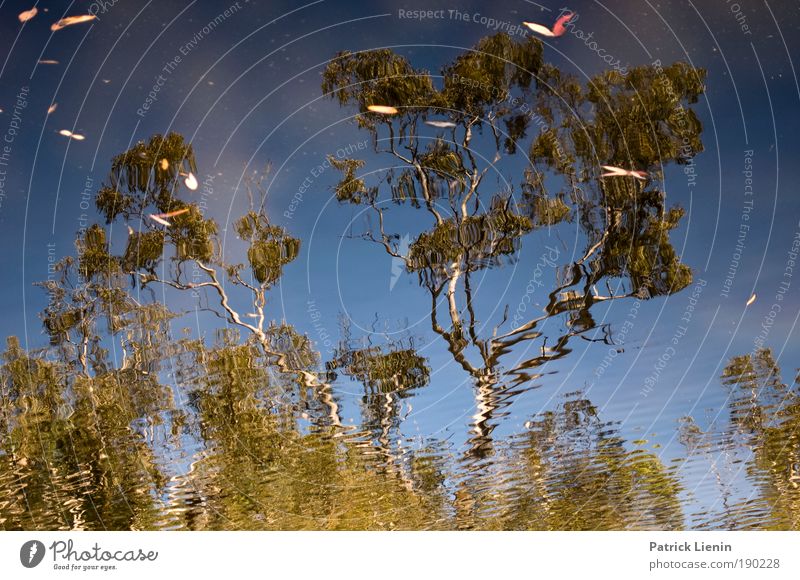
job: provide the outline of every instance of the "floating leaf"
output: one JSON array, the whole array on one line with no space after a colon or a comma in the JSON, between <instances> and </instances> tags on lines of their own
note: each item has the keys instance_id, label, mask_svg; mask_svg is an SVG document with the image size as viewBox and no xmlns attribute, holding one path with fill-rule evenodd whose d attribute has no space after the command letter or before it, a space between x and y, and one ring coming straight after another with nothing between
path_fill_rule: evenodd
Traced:
<instances>
[{"instance_id":1,"label":"floating leaf","mask_svg":"<svg viewBox=\"0 0 800 580\"><path fill-rule=\"evenodd\" d=\"M21 22L25 22L30 20L36 16L38 12L38 8L34 7L29 10L19 13L18 17Z\"/></svg>"},{"instance_id":2,"label":"floating leaf","mask_svg":"<svg viewBox=\"0 0 800 580\"><path fill-rule=\"evenodd\" d=\"M193 191L197 189L198 185L197 180L191 171L186 178L184 182L187 188Z\"/></svg>"},{"instance_id":3,"label":"floating leaf","mask_svg":"<svg viewBox=\"0 0 800 580\"><path fill-rule=\"evenodd\" d=\"M59 134L66 137L77 140L84 140L85 136L75 133L72 132L68 130L64 129L59 131Z\"/></svg>"},{"instance_id":4,"label":"floating leaf","mask_svg":"<svg viewBox=\"0 0 800 580\"><path fill-rule=\"evenodd\" d=\"M61 19L55 23L51 25L51 31L57 31L66 27L69 26L86 22L91 21L98 17L95 15L88 14L84 15L70 16Z\"/></svg>"},{"instance_id":5,"label":"floating leaf","mask_svg":"<svg viewBox=\"0 0 800 580\"><path fill-rule=\"evenodd\" d=\"M151 219L165 226L171 226L171 223L157 215L158 214L149 214L150 219Z\"/></svg>"},{"instance_id":6,"label":"floating leaf","mask_svg":"<svg viewBox=\"0 0 800 580\"><path fill-rule=\"evenodd\" d=\"M449 128L456 127L456 124L450 121L440 121L434 120L432 121L424 121L427 125L439 128Z\"/></svg>"},{"instance_id":7,"label":"floating leaf","mask_svg":"<svg viewBox=\"0 0 800 580\"><path fill-rule=\"evenodd\" d=\"M372 112L387 115L393 115L399 112L396 108L391 106L377 105L370 105L366 108Z\"/></svg>"}]
</instances>

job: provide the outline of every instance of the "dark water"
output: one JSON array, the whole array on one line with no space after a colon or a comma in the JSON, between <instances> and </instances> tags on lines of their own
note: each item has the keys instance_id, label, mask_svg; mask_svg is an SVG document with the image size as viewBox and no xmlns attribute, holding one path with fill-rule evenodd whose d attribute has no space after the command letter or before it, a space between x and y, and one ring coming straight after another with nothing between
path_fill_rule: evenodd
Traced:
<instances>
[{"instance_id":1,"label":"dark water","mask_svg":"<svg viewBox=\"0 0 800 580\"><path fill-rule=\"evenodd\" d=\"M413 529L474 530L800 529L800 400L796 261L800 246L800 204L795 193L798 82L788 53L796 47L797 7L782 3L738 15L726 4L693 13L679 1L664 7L625 3L612 16L589 2L575 2L576 18L563 36L542 42L519 24L523 19L553 23L558 11L525 3L462 7L508 27L444 16L420 20L401 16L393 3L269 7L246 3L203 33L218 8L163 3L164 15L114 4L99 21L59 30L41 58L53 16L43 12L25 25L4 66L0 129L13 137L0 197L4 240L22 254L3 253L3 335L8 337L0 365L0 528L59 530ZM4 30L19 32L15 9L3 7ZM369 105L394 106L395 114L369 112ZM65 127L87 139L70 139L56 132ZM638 172L614 176L603 165ZM166 36L152 39L172 17Z\"/></svg>"}]
</instances>

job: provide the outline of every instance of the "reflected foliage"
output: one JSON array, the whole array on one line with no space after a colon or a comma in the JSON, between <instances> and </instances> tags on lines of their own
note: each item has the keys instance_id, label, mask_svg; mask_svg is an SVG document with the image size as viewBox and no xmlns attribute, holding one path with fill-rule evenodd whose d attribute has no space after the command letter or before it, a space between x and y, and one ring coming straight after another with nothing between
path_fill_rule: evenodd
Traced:
<instances>
[{"instance_id":1,"label":"reflected foliage","mask_svg":"<svg viewBox=\"0 0 800 580\"><path fill-rule=\"evenodd\" d=\"M676 293L693 281L669 239L684 217L681 207L668 205L659 184L665 167L688 164L702 148L700 123L691 107L702 96L704 72L682 63L634 68L626 77L611 71L582 82L543 62L542 42L499 34L485 38L432 75L390 49L336 55L323 70L322 87L373 140L374 152L364 159L328 158L338 174L333 193L342 206L370 216L361 236L404 266L431 310L425 316L430 336L372 331L354 339L346 322L325 356L302 330L307 321L284 319L273 293L305 249L299 237L269 218L263 173L245 183L249 206L230 220L236 239L223 240L224 229L200 207L189 186L198 172L193 145L177 134L155 135L112 158L108 179L94 195L100 221L77 233L74 253L58 262L50 279L40 284L49 300L41 315L47 346L27 349L10 336L0 362L0 526L4 529L377 529L679 529L693 518L708 527L761 522L765 510L776 528L798 528L797 388L785 385L769 350L733 359L722 377L731 395L730 420L721 432L687 417L679 433L692 461L705 459L710 440L729 453L746 448L747 475L761 495L757 503L728 496L722 514L686 514L678 464L666 465L650 442L624 438L622 427L580 391L563 396L534 416L513 416L510 403L539 384L547 363L568 356L577 337L596 342L595 305L617 299L645 300ZM545 248L556 264L540 310L512 319L508 307L480 290L483 277L510 277L513 263L525 265ZM444 400L441 384L459 376L447 389L472 389L474 405L453 411L455 422L421 435L426 410ZM604 163L647 171L648 180L601 177ZM552 249L548 237L569 227L580 232L572 252ZM398 108L395 116L368 111L375 104ZM148 216L175 212L167 227ZM370 172L372 163L391 169ZM196 330L179 328L188 319Z\"/></svg>"},{"instance_id":2,"label":"reflected foliage","mask_svg":"<svg viewBox=\"0 0 800 580\"><path fill-rule=\"evenodd\" d=\"M722 453L733 466L743 464L746 477L752 482L755 492L752 496L739 498L727 493L725 509L720 513L701 513L696 516L704 526L724 525L731 529L760 529L767 528L787 530L800 530L800 395L797 378L790 384L784 382L781 371L770 349L761 348L749 354L731 358L720 377L729 398L727 422L703 430L692 417L685 419L682 430L683 441L690 453L690 458L699 459Z\"/></svg>"},{"instance_id":3,"label":"reflected foliage","mask_svg":"<svg viewBox=\"0 0 800 580\"><path fill-rule=\"evenodd\" d=\"M416 275L431 297L431 329L444 340L455 361L473 377L479 416L476 422L475 455L483 455L491 445L492 416L509 391L535 379L535 369L570 353L569 342L578 335L591 340L596 324L591 313L596 303L628 298L648 299L680 291L693 281L691 269L682 263L669 238L685 213L679 206L668 207L658 183L665 165L687 165L702 148L700 122L691 107L703 92L705 72L680 62L666 68L657 64L635 68L627 76L608 71L583 83L542 60L542 43L532 37L519 42L502 33L486 38L440 70L440 79L387 49L337 55L324 69L322 90L343 107L356 107L358 127L372 136L375 154L368 159L341 159L331 164L343 173L334 191L340 203L361 205L372 219L362 235ZM539 316L508 320L508 307L500 317L493 301L490 312L481 312L478 287L487 270L516 262L524 245L541 255L554 229L568 222L580 224L582 237L571 262L562 262L547 305ZM539 355L506 366L502 360L517 345L540 340ZM650 175L647 180L602 177L602 165L633 167ZM405 249L395 223L409 224L408 211L419 214L412 223L428 223ZM560 318L565 332L554 339L537 330L552 318ZM397 114L386 115L369 111L369 104L395 107ZM370 160L392 169L370 173ZM444 120L446 128L431 129L424 124Z\"/></svg>"},{"instance_id":4,"label":"reflected foliage","mask_svg":"<svg viewBox=\"0 0 800 580\"><path fill-rule=\"evenodd\" d=\"M566 395L566 400L554 411L544 413L526 424L526 432L512 439L509 446L510 460L497 465L498 472L464 480L459 490L457 505L461 504L459 528L549 530L680 529L683 525L683 514L678 496L681 488L674 470L666 469L657 456L641 447L647 442L639 441L633 449L618 434L616 425L602 421L597 408L579 392ZM488 485L492 479L503 484Z\"/></svg>"}]
</instances>

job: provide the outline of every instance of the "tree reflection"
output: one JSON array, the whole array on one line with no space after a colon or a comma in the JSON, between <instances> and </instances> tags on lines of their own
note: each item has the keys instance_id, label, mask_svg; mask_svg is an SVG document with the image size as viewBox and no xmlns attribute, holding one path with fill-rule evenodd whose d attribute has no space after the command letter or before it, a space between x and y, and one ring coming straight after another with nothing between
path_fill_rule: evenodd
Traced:
<instances>
[{"instance_id":1,"label":"tree reflection","mask_svg":"<svg viewBox=\"0 0 800 580\"><path fill-rule=\"evenodd\" d=\"M555 530L678 529L683 528L683 515L678 495L681 490L675 472L664 467L658 457L641 447L646 441L637 441L639 447L631 450L619 435L615 424L601 421L597 408L581 392L568 394L565 401L554 411L546 412L526 424L526 432L510 441L507 453L511 456L493 471L474 470L461 484L456 505L461 508L457 519L459 528Z\"/></svg>"},{"instance_id":2,"label":"tree reflection","mask_svg":"<svg viewBox=\"0 0 800 580\"><path fill-rule=\"evenodd\" d=\"M334 190L340 203L365 206L375 225L363 234L413 273L430 299L430 328L475 386L476 408L466 453L446 437L404 433L405 405L432 383L433 367L413 338L353 340L347 330L329 360L323 361L310 339L272 308L269 297L301 252L301 240L269 218L262 179L247 181L249 206L231 225L238 238L221 250L221 226L191 199L186 178L198 172L193 148L180 134L155 135L116 156L94 202L105 223L94 224L77 234L75 254L57 263L54 278L41 284L50 299L41 316L50 347L28 352L10 337L0 368L0 525L6 529L565 529L675 528L682 525L678 482L651 452L629 446L583 394L577 393L552 412L532 418L523 434L494 441L501 408L543 374L543 365L569 355L574 336L595 340L594 304L612 300L670 295L692 282L691 270L681 263L668 237L684 215L679 207L669 207L657 184L664 165L687 163L701 148L699 122L688 107L703 92L702 72L683 65L635 68L625 77L611 71L582 84L543 62L541 42L532 38L519 42L501 34L487 38L443 68L441 82L389 50L339 54L323 71L323 90L345 106L358 106L357 124L374 137L376 154L392 157L395 167L373 183L360 173L368 160L330 158L343 177ZM544 246L544 233L571 224L580 225L579 251L561 263L541 314L509 318L507 308L480 294L480 282L519 259L524 246ZM213 337L174 334L187 300L217 323L207 325ZM393 215L403 212L428 219L403 251ZM648 171L653 179L601 178L601 163L635 167ZM348 422L345 382L358 384L357 421ZM401 113L388 117L367 111L369 104L394 105ZM491 184L493 167L502 160L508 183ZM507 362L514 347L536 345L516 363ZM423 125L436 117L455 126L433 132ZM544 335L544 322L558 318L557 336ZM748 419L740 425L750 431L767 427ZM776 451L760 461L789 461ZM787 497L776 478L771 492ZM170 214L168 225L150 217Z\"/></svg>"},{"instance_id":3,"label":"tree reflection","mask_svg":"<svg viewBox=\"0 0 800 580\"><path fill-rule=\"evenodd\" d=\"M164 439L173 437L166 427L180 420L171 405L170 393L152 376L131 368L108 372L89 377L69 373L66 366L26 355L15 340L9 340L0 372L3 387L2 410L3 437L0 458L0 479L3 483L0 507L0 521L5 529L144 529L153 527L163 508L157 498L167 480L151 445L157 431Z\"/></svg>"},{"instance_id":4,"label":"tree reflection","mask_svg":"<svg viewBox=\"0 0 800 580\"><path fill-rule=\"evenodd\" d=\"M431 328L446 341L451 355L475 381L477 413L473 451L480 457L491 447L492 416L510 389L539 376L529 372L570 353L569 339L589 334L597 326L590 312L596 303L635 296L649 298L679 291L692 282L692 271L681 262L668 237L684 214L679 206L668 207L656 181L667 164L687 164L702 148L700 123L689 106L702 94L704 72L681 63L665 68L656 65L634 68L627 76L611 71L593 78L585 85L542 61L542 44L533 37L518 43L503 33L486 38L441 70L441 82L388 49L338 54L324 71L322 90L342 105L358 107L357 125L372 135L377 157L388 157L396 166L370 185L357 172L366 166L366 159L329 159L343 175L335 190L339 202L367 206L376 223L362 235L416 274L431 296ZM541 316L508 322L508 305L502 317L478 313L476 273L515 260L524 239L543 245L535 232L569 221L580 223L584 245L577 259L562 264ZM406 252L401 251L401 235L389 225L390 216L406 207L427 213L431 227L419 233ZM514 178L498 193L490 183L489 170L498 171L497 161L526 151L525 161L501 165L522 176L518 183L521 194L514 197ZM602 164L633 166L653 176L645 182L630 178L600 178ZM541 339L535 355L504 369L499 360L518 344ZM542 335L543 322L555 317L564 318L564 332L555 338ZM423 123L444 117L453 126L430 136ZM370 112L372 104L390 105L400 111L395 116Z\"/></svg>"},{"instance_id":5,"label":"tree reflection","mask_svg":"<svg viewBox=\"0 0 800 580\"><path fill-rule=\"evenodd\" d=\"M707 453L731 456L730 463L738 467L743 464L746 477L752 482L756 492L753 497L737 499L727 494L723 509L717 514L699 514L703 525L714 525L721 522L729 529L760 529L764 528L796 530L800 528L800 396L797 377L791 386L783 381L780 368L770 349L762 348L749 354L731 357L721 376L722 383L728 394L728 422L704 432L692 418L684 420L683 439L692 457Z\"/></svg>"}]
</instances>

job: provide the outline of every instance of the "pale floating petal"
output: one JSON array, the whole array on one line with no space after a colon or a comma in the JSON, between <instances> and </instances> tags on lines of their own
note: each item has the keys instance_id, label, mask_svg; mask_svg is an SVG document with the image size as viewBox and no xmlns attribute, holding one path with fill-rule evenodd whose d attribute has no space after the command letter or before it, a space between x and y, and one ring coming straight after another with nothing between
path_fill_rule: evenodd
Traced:
<instances>
[{"instance_id":1,"label":"pale floating petal","mask_svg":"<svg viewBox=\"0 0 800 580\"><path fill-rule=\"evenodd\" d=\"M397 114L399 110L394 107L382 105L370 105L366 108L372 112L381 114L390 115Z\"/></svg>"},{"instance_id":2,"label":"pale floating petal","mask_svg":"<svg viewBox=\"0 0 800 580\"><path fill-rule=\"evenodd\" d=\"M162 158L160 162L160 166L161 170L166 171L169 167L169 162L166 158Z\"/></svg>"},{"instance_id":3,"label":"pale floating petal","mask_svg":"<svg viewBox=\"0 0 800 580\"><path fill-rule=\"evenodd\" d=\"M187 188L193 191L197 189L198 185L197 180L191 171L186 178L184 182Z\"/></svg>"},{"instance_id":4,"label":"pale floating petal","mask_svg":"<svg viewBox=\"0 0 800 580\"><path fill-rule=\"evenodd\" d=\"M746 303L746 306L750 306L751 305L756 301L756 297L757 297L755 293L753 293Z\"/></svg>"},{"instance_id":5,"label":"pale floating petal","mask_svg":"<svg viewBox=\"0 0 800 580\"><path fill-rule=\"evenodd\" d=\"M97 15L86 14L82 15L71 16L63 18L51 25L51 31L57 31L66 27L69 26L86 22L91 21L97 18Z\"/></svg>"},{"instance_id":6,"label":"pale floating petal","mask_svg":"<svg viewBox=\"0 0 800 580\"><path fill-rule=\"evenodd\" d=\"M56 65L59 64L59 61L51 59L42 59L38 61L38 64L52 65Z\"/></svg>"},{"instance_id":7,"label":"pale floating petal","mask_svg":"<svg viewBox=\"0 0 800 580\"><path fill-rule=\"evenodd\" d=\"M566 31L565 25L568 21L572 19L574 15L573 13L567 13L558 18L553 27L553 34L557 37L563 35Z\"/></svg>"},{"instance_id":8,"label":"pale floating petal","mask_svg":"<svg viewBox=\"0 0 800 580\"><path fill-rule=\"evenodd\" d=\"M38 12L38 8L34 7L29 10L19 13L18 17L20 22L26 22L30 20L36 16Z\"/></svg>"},{"instance_id":9,"label":"pale floating petal","mask_svg":"<svg viewBox=\"0 0 800 580\"><path fill-rule=\"evenodd\" d=\"M435 127L440 128L449 128L456 127L456 123L449 121L440 121L435 120L431 121L425 121L425 124Z\"/></svg>"},{"instance_id":10,"label":"pale floating petal","mask_svg":"<svg viewBox=\"0 0 800 580\"><path fill-rule=\"evenodd\" d=\"M550 29L542 25L536 23L528 22L523 22L523 26L524 25L534 32L542 35L548 37L554 37L555 35Z\"/></svg>"},{"instance_id":11,"label":"pale floating petal","mask_svg":"<svg viewBox=\"0 0 800 580\"><path fill-rule=\"evenodd\" d=\"M65 129L59 131L59 134L66 137L77 140L84 140L85 138L84 136L70 131Z\"/></svg>"},{"instance_id":12,"label":"pale floating petal","mask_svg":"<svg viewBox=\"0 0 800 580\"><path fill-rule=\"evenodd\" d=\"M149 214L149 217L156 222L166 226L171 226L172 224L164 218L169 218L177 216L188 212L190 208L182 208L182 209L166 213L156 214Z\"/></svg>"},{"instance_id":13,"label":"pale floating petal","mask_svg":"<svg viewBox=\"0 0 800 580\"><path fill-rule=\"evenodd\" d=\"M168 218L177 216L189 212L189 208L181 208L183 209L173 211L168 213L156 214L159 217L164 218Z\"/></svg>"},{"instance_id":14,"label":"pale floating petal","mask_svg":"<svg viewBox=\"0 0 800 580\"><path fill-rule=\"evenodd\" d=\"M637 179L644 180L648 179L648 173L644 171L634 170L628 170L614 166L602 165L600 166L608 172L604 173L600 177L628 176L633 177Z\"/></svg>"},{"instance_id":15,"label":"pale floating petal","mask_svg":"<svg viewBox=\"0 0 800 580\"><path fill-rule=\"evenodd\" d=\"M56 110L58 105L57 103L54 103L48 108L47 113L48 115L52 113Z\"/></svg>"},{"instance_id":16,"label":"pale floating petal","mask_svg":"<svg viewBox=\"0 0 800 580\"><path fill-rule=\"evenodd\" d=\"M171 226L171 223L166 220L155 214L149 214L149 218L156 222L166 226Z\"/></svg>"}]
</instances>

